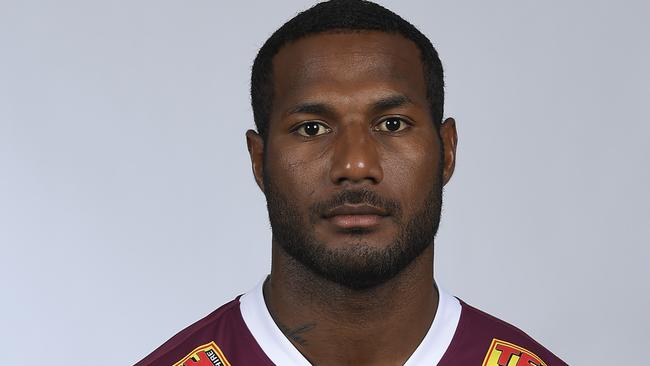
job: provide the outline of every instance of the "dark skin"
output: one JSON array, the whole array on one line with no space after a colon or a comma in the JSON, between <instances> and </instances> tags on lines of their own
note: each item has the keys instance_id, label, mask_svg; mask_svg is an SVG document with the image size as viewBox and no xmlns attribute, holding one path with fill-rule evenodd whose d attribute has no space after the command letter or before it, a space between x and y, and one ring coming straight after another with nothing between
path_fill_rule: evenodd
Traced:
<instances>
[{"instance_id":1,"label":"dark skin","mask_svg":"<svg viewBox=\"0 0 650 366\"><path fill-rule=\"evenodd\" d=\"M405 217L413 216L430 190L438 172L442 169L442 183L447 184L454 171L457 137L454 119L447 119L436 129L430 115L419 51L414 43L399 35L369 31L365 32L312 35L287 45L274 58L274 99L266 140L250 129L246 135L254 176L259 187L264 190L264 171L302 211L300 215L307 215L308 206L342 190L365 188L399 202ZM438 300L433 274L433 245L429 246L422 254L395 277L370 289L354 290L322 278L287 254L273 239L271 275L264 288L266 302L277 324L302 354L312 363L318 365L403 365L417 347L427 332L434 318ZM361 244L380 249L392 244L397 232L396 225L390 218L354 214L322 219L313 225L314 237L332 249ZM363 234L352 235L345 229L363 228Z\"/></svg>"}]
</instances>

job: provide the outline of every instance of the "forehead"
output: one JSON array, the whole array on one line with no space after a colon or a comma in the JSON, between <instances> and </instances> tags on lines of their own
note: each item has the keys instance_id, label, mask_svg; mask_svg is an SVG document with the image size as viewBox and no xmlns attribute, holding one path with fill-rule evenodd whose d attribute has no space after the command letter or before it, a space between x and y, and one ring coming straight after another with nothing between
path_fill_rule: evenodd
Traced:
<instances>
[{"instance_id":1,"label":"forehead","mask_svg":"<svg viewBox=\"0 0 650 366\"><path fill-rule=\"evenodd\" d=\"M420 51L414 43L400 35L374 31L327 33L313 35L300 39L287 45L280 50L273 60L274 112L281 108L285 104L324 94L349 97L362 96L365 100L369 94L387 92L398 92L415 101L426 104L426 89Z\"/></svg>"}]
</instances>

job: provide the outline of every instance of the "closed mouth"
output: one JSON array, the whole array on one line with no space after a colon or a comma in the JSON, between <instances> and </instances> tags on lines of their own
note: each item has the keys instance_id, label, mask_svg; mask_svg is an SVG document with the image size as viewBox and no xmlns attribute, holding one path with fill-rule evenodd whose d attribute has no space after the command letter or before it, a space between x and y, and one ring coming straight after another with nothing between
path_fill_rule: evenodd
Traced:
<instances>
[{"instance_id":1,"label":"closed mouth","mask_svg":"<svg viewBox=\"0 0 650 366\"><path fill-rule=\"evenodd\" d=\"M324 218L331 218L337 216L357 216L355 215L364 216L388 216L388 212L385 210L372 205L364 204L343 204L332 209L325 213Z\"/></svg>"}]
</instances>

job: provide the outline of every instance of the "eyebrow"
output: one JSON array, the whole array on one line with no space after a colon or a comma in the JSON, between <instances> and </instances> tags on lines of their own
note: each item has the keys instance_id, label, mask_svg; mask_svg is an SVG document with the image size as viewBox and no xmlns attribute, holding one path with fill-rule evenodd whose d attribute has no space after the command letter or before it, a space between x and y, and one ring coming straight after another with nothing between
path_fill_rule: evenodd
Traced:
<instances>
[{"instance_id":1,"label":"eyebrow","mask_svg":"<svg viewBox=\"0 0 650 366\"><path fill-rule=\"evenodd\" d=\"M296 105L292 108L288 110L287 115L303 113L308 114L323 115L330 116L335 114L334 109L330 106L324 103L318 102L304 102Z\"/></svg>"},{"instance_id":2,"label":"eyebrow","mask_svg":"<svg viewBox=\"0 0 650 366\"><path fill-rule=\"evenodd\" d=\"M286 112L287 115L298 114L302 113L328 116L336 115L336 112L334 108L328 104L320 102L304 102L296 105ZM412 100L405 95L401 94L393 94L382 98L381 98L372 103L370 109L373 113L377 113L409 104L413 104Z\"/></svg>"},{"instance_id":3,"label":"eyebrow","mask_svg":"<svg viewBox=\"0 0 650 366\"><path fill-rule=\"evenodd\" d=\"M393 94L379 99L372 104L371 110L376 113L403 106L409 104L413 104L412 100L405 95L401 94Z\"/></svg>"}]
</instances>

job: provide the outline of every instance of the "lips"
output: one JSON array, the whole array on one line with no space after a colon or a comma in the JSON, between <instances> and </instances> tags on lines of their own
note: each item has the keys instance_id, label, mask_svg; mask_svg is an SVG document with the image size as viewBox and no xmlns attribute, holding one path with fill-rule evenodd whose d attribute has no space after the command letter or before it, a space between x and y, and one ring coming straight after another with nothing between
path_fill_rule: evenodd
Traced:
<instances>
[{"instance_id":1,"label":"lips","mask_svg":"<svg viewBox=\"0 0 650 366\"><path fill-rule=\"evenodd\" d=\"M379 224L388 214L386 210L373 206L365 204L345 204L336 207L328 211L324 216L324 218L334 225L342 229L366 228L370 228Z\"/></svg>"},{"instance_id":2,"label":"lips","mask_svg":"<svg viewBox=\"0 0 650 366\"><path fill-rule=\"evenodd\" d=\"M335 216L344 215L369 215L384 216L388 216L386 210L373 206L365 204L345 204L336 207L330 210L325 214L325 218L330 218Z\"/></svg>"}]
</instances>

